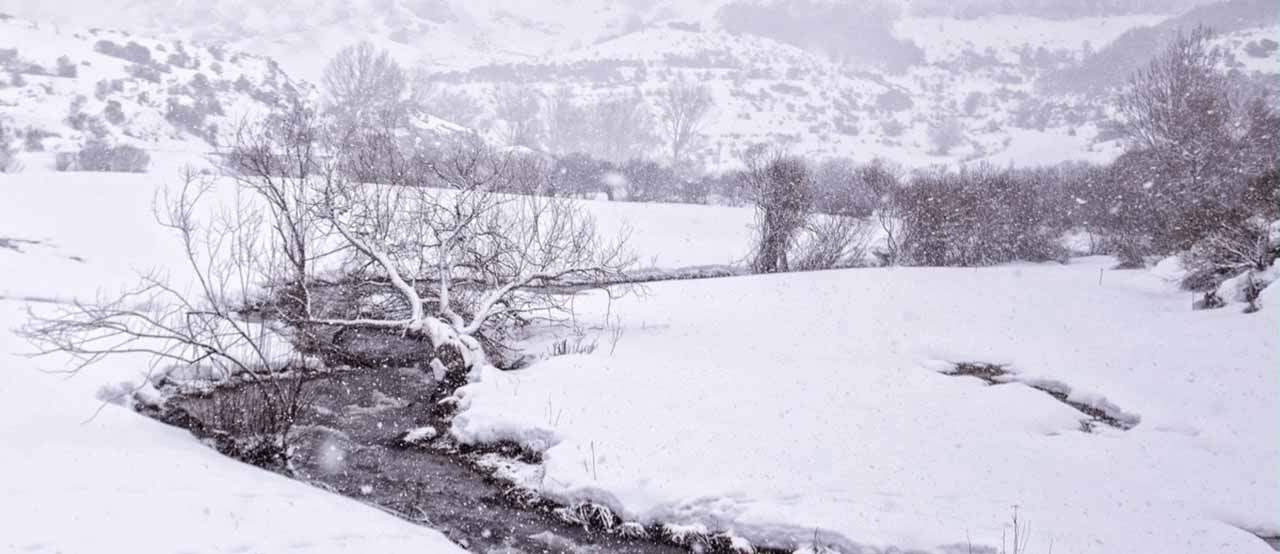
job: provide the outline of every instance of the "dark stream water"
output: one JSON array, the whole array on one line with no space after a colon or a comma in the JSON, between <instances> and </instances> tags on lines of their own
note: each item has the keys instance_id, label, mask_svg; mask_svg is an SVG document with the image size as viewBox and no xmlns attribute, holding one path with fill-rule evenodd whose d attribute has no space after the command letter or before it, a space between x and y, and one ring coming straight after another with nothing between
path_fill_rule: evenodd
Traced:
<instances>
[{"instance_id":1,"label":"dark stream water","mask_svg":"<svg viewBox=\"0 0 1280 554\"><path fill-rule=\"evenodd\" d=\"M399 516L442 531L462 547L477 552L508 553L578 552L643 553L688 552L686 548L655 539L630 538L569 523L554 513L555 506L545 501L524 501L512 494L511 487L497 481L471 463L479 453L464 451L443 436L427 446L409 446L400 440L407 430L429 426L444 432L448 425L432 414L430 401L433 385L419 370L382 369L334 373L307 382L304 391L315 400L302 412L293 434L289 473L296 478L386 509ZM259 395L257 385L244 385L201 395L178 395L169 400L166 420L200 432L218 428L217 401L232 395Z\"/></svg>"}]
</instances>

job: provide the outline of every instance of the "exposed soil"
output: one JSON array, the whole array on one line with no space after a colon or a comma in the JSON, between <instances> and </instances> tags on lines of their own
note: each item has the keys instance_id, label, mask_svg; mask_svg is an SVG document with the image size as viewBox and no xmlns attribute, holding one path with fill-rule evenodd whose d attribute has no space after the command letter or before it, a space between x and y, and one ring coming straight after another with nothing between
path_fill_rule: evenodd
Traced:
<instances>
[{"instance_id":1,"label":"exposed soil","mask_svg":"<svg viewBox=\"0 0 1280 554\"><path fill-rule=\"evenodd\" d=\"M1089 418L1081 421L1081 429L1090 433L1098 422L1117 429L1126 430L1133 428L1138 422L1128 418L1118 417L1107 411L1094 406L1069 399L1070 389L1063 386L1051 386L1018 381L1002 365L977 362L962 362L956 364L954 370L947 375L977 377L991 386L1018 383L1045 392L1060 402L1075 409Z\"/></svg>"},{"instance_id":2,"label":"exposed soil","mask_svg":"<svg viewBox=\"0 0 1280 554\"><path fill-rule=\"evenodd\" d=\"M295 478L380 507L399 516L442 531L456 543L475 552L510 553L576 552L589 553L668 553L688 551L693 544L678 545L657 527L626 526L629 533L618 532L622 523L613 514L560 506L496 479L475 463L483 454L496 452L533 462L532 456L508 445L482 449L465 448L447 438L448 423L439 420L430 403L434 385L422 372L404 368L336 372L312 379L303 386L311 404L300 415L290 439L292 445L288 468L276 468ZM155 416L191 430L226 453L235 455L231 433L242 432L220 422L252 420L256 417L227 417L227 406L245 406L260 395L263 385L245 384L197 394L175 394ZM403 439L406 431L427 427L440 431L438 438L409 445ZM699 537L700 551L718 551L715 537Z\"/></svg>"}]
</instances>

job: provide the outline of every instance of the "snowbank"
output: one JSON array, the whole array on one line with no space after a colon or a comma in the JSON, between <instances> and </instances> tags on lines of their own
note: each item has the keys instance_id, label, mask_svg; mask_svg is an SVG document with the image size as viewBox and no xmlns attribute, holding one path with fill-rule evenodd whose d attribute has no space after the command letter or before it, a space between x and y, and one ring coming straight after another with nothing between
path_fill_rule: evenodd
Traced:
<instances>
[{"instance_id":1,"label":"snowbank","mask_svg":"<svg viewBox=\"0 0 1280 554\"><path fill-rule=\"evenodd\" d=\"M66 369L65 359L20 357L32 349L9 331L23 324L26 299L92 298L98 291L109 292L134 282L134 271L172 263L176 254L166 236L156 232L149 208L157 177L130 175L63 174L47 176L0 176L0 236L40 241L19 243L19 250L0 248L0 392L0 522L0 550L47 552L313 552L463 552L438 532L400 519L357 502L232 460L197 442L190 434L96 399L104 386L116 390L140 383L153 362L143 358L110 360L72 377L44 372Z\"/></svg>"},{"instance_id":2,"label":"snowbank","mask_svg":"<svg viewBox=\"0 0 1280 554\"><path fill-rule=\"evenodd\" d=\"M862 548L940 551L951 544L999 547L1015 505L1032 527L1028 552L1090 553L1137 552L1271 552L1265 543L1242 529L1272 535L1280 533L1280 444L1277 335L1280 310L1191 312L1189 298L1155 275L1140 271L1109 271L1115 260L1089 257L1071 265L1022 265L982 269L872 269L654 284L646 296L612 303L625 331L613 353L558 357L519 372L493 373L460 391L463 407L452 432L467 441L516 440L545 452L541 491L564 500L590 500L608 505L628 517L729 529L759 544L798 548L820 532L822 542L850 551ZM1022 383L1051 383L1070 389L1070 400L1135 414L1141 422L1128 432L1102 425L1084 433L1081 411L1020 383L988 387L979 379L940 374L962 360L1005 364Z\"/></svg>"}]
</instances>

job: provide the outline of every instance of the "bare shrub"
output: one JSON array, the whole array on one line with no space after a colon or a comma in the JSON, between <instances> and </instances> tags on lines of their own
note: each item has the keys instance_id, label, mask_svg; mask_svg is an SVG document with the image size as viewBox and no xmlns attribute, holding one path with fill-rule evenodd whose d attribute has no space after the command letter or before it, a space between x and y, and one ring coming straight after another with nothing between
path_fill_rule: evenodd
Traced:
<instances>
[{"instance_id":1,"label":"bare shrub","mask_svg":"<svg viewBox=\"0 0 1280 554\"><path fill-rule=\"evenodd\" d=\"M274 322L244 316L242 299L263 285L256 280L271 270L271 257L261 254L266 243L257 209L240 202L210 219L201 219L198 209L204 197L213 190L213 184L188 173L179 187L157 199L156 220L180 241L193 282L191 287L180 286L161 274L143 274L138 284L120 295L29 310L30 320L19 332L36 347L35 356L62 354L70 357L69 373L78 372L108 357L141 356L155 370L165 370L168 380L200 379L223 383L233 379L245 379L260 387L263 399L256 417L269 418L271 435L279 439L274 453L282 462L287 453L287 433L302 402L299 389L276 377L287 369L303 367L303 362L287 345L288 330Z\"/></svg>"},{"instance_id":2,"label":"bare shrub","mask_svg":"<svg viewBox=\"0 0 1280 554\"><path fill-rule=\"evenodd\" d=\"M901 250L912 263L930 266L973 266L997 264L1016 260L1033 261L1061 260L1065 254L1056 241L1060 233L1048 211L1044 192L1025 174L982 166L957 172L939 171L917 174L910 186L900 189L894 199L901 218Z\"/></svg>"},{"instance_id":3,"label":"bare shrub","mask_svg":"<svg viewBox=\"0 0 1280 554\"><path fill-rule=\"evenodd\" d=\"M76 156L74 167L68 164L63 170L142 173L146 171L150 162L150 157L148 153L140 148L129 145L111 145L101 139L94 138L86 142Z\"/></svg>"},{"instance_id":4,"label":"bare shrub","mask_svg":"<svg viewBox=\"0 0 1280 554\"><path fill-rule=\"evenodd\" d=\"M867 219L842 216L821 216L812 218L806 224L798 242L794 247L794 253L790 256L793 269L800 271L819 270L858 266L864 263L872 229L871 225Z\"/></svg>"},{"instance_id":5,"label":"bare shrub","mask_svg":"<svg viewBox=\"0 0 1280 554\"><path fill-rule=\"evenodd\" d=\"M553 343L549 351L549 356L554 357L569 355L582 355L594 353L598 345L597 341L587 341L585 336L577 336L571 343L568 337Z\"/></svg>"},{"instance_id":6,"label":"bare shrub","mask_svg":"<svg viewBox=\"0 0 1280 554\"><path fill-rule=\"evenodd\" d=\"M307 385L308 379L304 376L276 377L281 383L239 385L225 388L192 402L188 412L200 423L202 432L211 435L220 452L257 466L282 469L287 468L293 442L293 432L301 415L315 403L316 395Z\"/></svg>"}]
</instances>

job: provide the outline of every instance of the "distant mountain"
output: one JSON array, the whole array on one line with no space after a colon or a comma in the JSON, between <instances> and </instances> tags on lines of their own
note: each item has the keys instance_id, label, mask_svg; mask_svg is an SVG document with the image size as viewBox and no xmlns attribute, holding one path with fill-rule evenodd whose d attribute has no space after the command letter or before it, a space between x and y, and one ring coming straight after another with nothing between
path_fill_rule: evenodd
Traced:
<instances>
[{"instance_id":1,"label":"distant mountain","mask_svg":"<svg viewBox=\"0 0 1280 554\"><path fill-rule=\"evenodd\" d=\"M75 150L91 136L156 150L207 151L227 139L242 118L268 111L289 97L312 94L309 86L292 81L274 61L256 55L181 41L149 39L121 32L40 24L8 16L0 16L0 121L22 138L21 148L29 152Z\"/></svg>"},{"instance_id":2,"label":"distant mountain","mask_svg":"<svg viewBox=\"0 0 1280 554\"><path fill-rule=\"evenodd\" d=\"M290 75L317 80L326 61L342 47L358 40L371 40L423 75L429 111L479 130L500 143L512 135L497 102L504 89L518 91L546 116L554 100L565 94L581 107L610 99L638 98L649 119L657 119L659 97L675 81L705 84L715 100L699 157L709 167L731 167L752 144L767 142L813 156L889 157L914 166L984 160L1000 164L1039 164L1071 159L1104 160L1114 156L1118 146L1097 137L1114 86L1157 51L1170 29L1196 21L1217 22L1242 71L1280 75L1280 64L1261 39L1273 27L1274 0L1238 0L1206 6L1204 0L1100 0L1085 2L977 0L854 3L831 0L561 0L553 3L518 0L203 0L100 0L88 3L0 0L0 7L65 21L89 15L110 25L277 58ZM554 152L560 148L545 136L522 140ZM650 141L645 154L662 159L661 141Z\"/></svg>"},{"instance_id":3,"label":"distant mountain","mask_svg":"<svg viewBox=\"0 0 1280 554\"><path fill-rule=\"evenodd\" d=\"M1154 25L1137 27L1128 31L1109 44L1097 50L1080 63L1045 76L1043 83L1045 90L1060 93L1099 93L1120 86L1135 72L1147 64L1178 31L1189 31L1197 26L1206 26L1228 39L1234 36L1260 32L1271 35L1272 40L1280 36L1272 30L1280 25L1280 3L1273 0L1232 0L1198 7ZM1232 53L1242 65L1246 62L1240 59L1259 57L1241 49L1233 49ZM1267 73L1280 73L1279 66Z\"/></svg>"}]
</instances>

